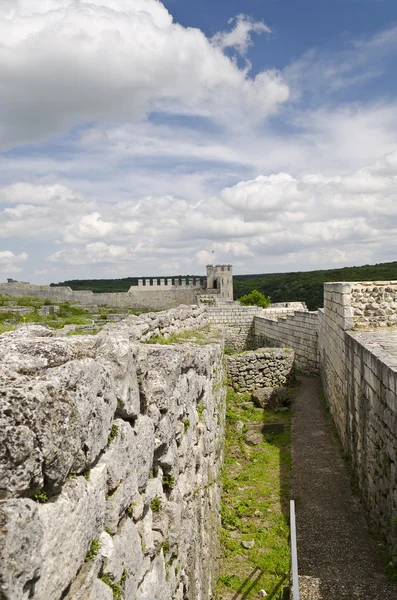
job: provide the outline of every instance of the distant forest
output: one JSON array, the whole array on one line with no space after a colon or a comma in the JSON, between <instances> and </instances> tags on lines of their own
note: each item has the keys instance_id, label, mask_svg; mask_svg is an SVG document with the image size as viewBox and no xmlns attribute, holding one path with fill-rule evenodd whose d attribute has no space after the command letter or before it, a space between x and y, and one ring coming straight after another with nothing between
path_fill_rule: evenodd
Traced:
<instances>
[{"instance_id":1,"label":"distant forest","mask_svg":"<svg viewBox=\"0 0 397 600\"><path fill-rule=\"evenodd\" d=\"M270 297L272 302L302 301L306 303L310 311L323 306L323 282L348 281L366 281L397 280L397 262L375 264L356 267L346 267L338 269L283 273L239 275L234 275L234 297L237 299L255 289ZM127 292L130 286L138 284L138 278L131 277L122 279L71 280L52 285L60 285L69 286L74 290L91 290L95 293L106 292Z\"/></svg>"}]
</instances>

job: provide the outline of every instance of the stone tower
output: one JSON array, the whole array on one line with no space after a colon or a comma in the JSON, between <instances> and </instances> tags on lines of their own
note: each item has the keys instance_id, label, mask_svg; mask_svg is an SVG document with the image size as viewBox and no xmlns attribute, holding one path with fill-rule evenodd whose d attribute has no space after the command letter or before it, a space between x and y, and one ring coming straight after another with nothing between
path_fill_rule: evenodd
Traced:
<instances>
[{"instance_id":1,"label":"stone tower","mask_svg":"<svg viewBox=\"0 0 397 600\"><path fill-rule=\"evenodd\" d=\"M232 265L207 265L206 269L207 271L207 289L219 290L220 299L227 301L233 301L233 284Z\"/></svg>"}]
</instances>

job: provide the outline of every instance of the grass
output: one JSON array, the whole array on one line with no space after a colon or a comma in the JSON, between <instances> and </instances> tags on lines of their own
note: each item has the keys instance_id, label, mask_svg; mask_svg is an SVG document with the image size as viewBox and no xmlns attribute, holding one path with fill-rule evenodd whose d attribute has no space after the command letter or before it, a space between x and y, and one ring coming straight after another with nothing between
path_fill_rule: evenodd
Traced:
<instances>
[{"instance_id":1,"label":"grass","mask_svg":"<svg viewBox=\"0 0 397 600\"><path fill-rule=\"evenodd\" d=\"M281 598L283 585L288 583L289 571L289 541L288 510L290 487L291 456L290 451L290 412L278 413L240 404L250 399L248 394L239 395L229 388L227 398L225 460L222 478L223 488L221 512L222 528L220 533L222 552L216 600L249 599L257 598L260 590L264 589L272 600ZM284 422L284 433L261 433L261 424ZM254 429L261 437L257 445L251 446L246 443L246 433L247 429ZM255 541L254 547L248 550L242 548L241 541ZM237 420L243 423L242 434L236 431Z\"/></svg>"},{"instance_id":2,"label":"grass","mask_svg":"<svg viewBox=\"0 0 397 600\"><path fill-rule=\"evenodd\" d=\"M189 342L198 344L203 345L211 343L213 338L212 333L210 336L211 331L210 326L206 326L198 330L188 330L181 332L177 334L173 333L166 337L160 335L153 337L143 343L150 344L157 344L168 345Z\"/></svg>"},{"instance_id":3,"label":"grass","mask_svg":"<svg viewBox=\"0 0 397 600\"><path fill-rule=\"evenodd\" d=\"M101 543L100 543L99 539L93 539L91 543L90 548L87 553L85 559L86 562L93 559L98 553L101 547Z\"/></svg>"},{"instance_id":4,"label":"grass","mask_svg":"<svg viewBox=\"0 0 397 600\"><path fill-rule=\"evenodd\" d=\"M114 440L117 436L119 428L119 426L115 424L114 423L111 427L109 435L108 434L107 446L111 445Z\"/></svg>"}]
</instances>

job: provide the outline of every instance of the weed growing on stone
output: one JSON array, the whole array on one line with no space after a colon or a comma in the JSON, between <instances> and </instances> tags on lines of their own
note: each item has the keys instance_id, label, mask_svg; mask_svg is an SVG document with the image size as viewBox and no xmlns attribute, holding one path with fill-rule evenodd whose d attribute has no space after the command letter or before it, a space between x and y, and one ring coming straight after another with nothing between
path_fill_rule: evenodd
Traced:
<instances>
[{"instance_id":1,"label":"weed growing on stone","mask_svg":"<svg viewBox=\"0 0 397 600\"><path fill-rule=\"evenodd\" d=\"M175 480L173 476L169 474L163 474L162 481L163 486L166 491L170 491L174 486L175 482Z\"/></svg>"},{"instance_id":2,"label":"weed growing on stone","mask_svg":"<svg viewBox=\"0 0 397 600\"><path fill-rule=\"evenodd\" d=\"M33 498L36 502L41 503L46 503L48 500L48 496L46 491L44 490L43 490L36 492L33 496Z\"/></svg>"},{"instance_id":3,"label":"weed growing on stone","mask_svg":"<svg viewBox=\"0 0 397 600\"><path fill-rule=\"evenodd\" d=\"M157 496L153 498L150 504L150 505L152 512L156 513L160 512L161 506L161 499Z\"/></svg>"},{"instance_id":4,"label":"weed growing on stone","mask_svg":"<svg viewBox=\"0 0 397 600\"><path fill-rule=\"evenodd\" d=\"M232 348L226 347L224 349L224 354L227 355L233 355L235 352Z\"/></svg>"},{"instance_id":5,"label":"weed growing on stone","mask_svg":"<svg viewBox=\"0 0 397 600\"><path fill-rule=\"evenodd\" d=\"M126 570L125 568L121 577L120 582L116 582L112 581L108 574L102 575L101 580L107 585L111 588L113 595L113 600L121 600L123 596L125 581L128 576L127 568Z\"/></svg>"},{"instance_id":6,"label":"weed growing on stone","mask_svg":"<svg viewBox=\"0 0 397 600\"><path fill-rule=\"evenodd\" d=\"M187 418L183 419L182 418L182 422L184 425L184 429L185 433L187 432L190 426L190 420Z\"/></svg>"},{"instance_id":7,"label":"weed growing on stone","mask_svg":"<svg viewBox=\"0 0 397 600\"><path fill-rule=\"evenodd\" d=\"M131 502L126 511L128 516L132 517L134 509L136 505L136 503L135 502Z\"/></svg>"},{"instance_id":8,"label":"weed growing on stone","mask_svg":"<svg viewBox=\"0 0 397 600\"><path fill-rule=\"evenodd\" d=\"M289 538L288 515L291 459L290 452L290 412L265 411L251 405L249 394L239 394L229 388L227 398L225 460L222 476L223 490L221 508L222 527L220 533L222 556L220 563L220 574L217 587L217 600L232 600L239 589L241 596L249 600L259 597L260 590L264 589L273 600L281 598L282 588L289 575ZM261 427L274 422L284 423L284 432L267 432ZM242 542L248 543L248 548L243 547Z\"/></svg>"},{"instance_id":9,"label":"weed growing on stone","mask_svg":"<svg viewBox=\"0 0 397 600\"><path fill-rule=\"evenodd\" d=\"M119 426L115 424L113 424L111 428L110 432L108 436L107 445L108 446L112 443L117 436L118 432Z\"/></svg>"},{"instance_id":10,"label":"weed growing on stone","mask_svg":"<svg viewBox=\"0 0 397 600\"><path fill-rule=\"evenodd\" d=\"M201 400L200 402L197 406L197 410L199 418L199 420L201 420L205 407L203 402Z\"/></svg>"},{"instance_id":11,"label":"weed growing on stone","mask_svg":"<svg viewBox=\"0 0 397 600\"><path fill-rule=\"evenodd\" d=\"M93 559L98 553L101 547L101 545L99 539L93 539L91 543L90 548L87 553L85 558L85 562L89 562L88 561Z\"/></svg>"}]
</instances>

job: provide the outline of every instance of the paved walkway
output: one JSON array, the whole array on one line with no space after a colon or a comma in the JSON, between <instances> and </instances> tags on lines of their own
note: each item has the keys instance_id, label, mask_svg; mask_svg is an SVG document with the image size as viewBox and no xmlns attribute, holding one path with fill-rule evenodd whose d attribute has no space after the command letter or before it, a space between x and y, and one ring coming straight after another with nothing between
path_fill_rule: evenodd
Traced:
<instances>
[{"instance_id":1,"label":"paved walkway","mask_svg":"<svg viewBox=\"0 0 397 600\"><path fill-rule=\"evenodd\" d=\"M351 490L348 471L341 456L340 447L326 418L318 394L318 381L313 378L301 377L294 406L292 432L292 463L293 487L292 496L296 501L296 511L299 571L301 578L301 600L397 600L397 585L389 583L384 573L375 544L369 534L362 508Z\"/></svg>"}]
</instances>

